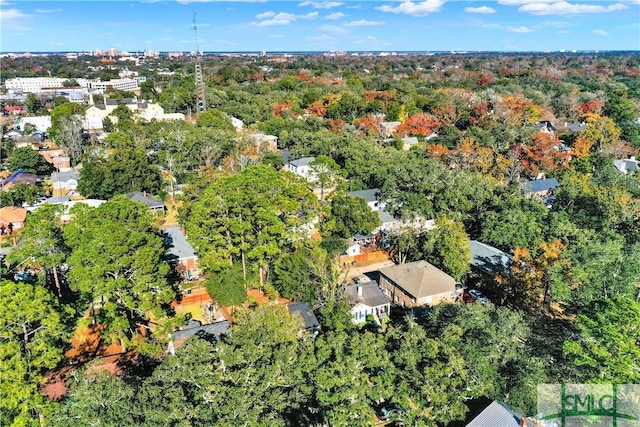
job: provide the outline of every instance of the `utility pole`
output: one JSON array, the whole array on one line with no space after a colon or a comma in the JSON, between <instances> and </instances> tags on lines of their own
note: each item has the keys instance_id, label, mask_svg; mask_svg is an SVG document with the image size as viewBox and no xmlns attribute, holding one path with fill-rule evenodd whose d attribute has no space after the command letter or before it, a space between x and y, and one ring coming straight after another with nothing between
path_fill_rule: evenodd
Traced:
<instances>
[{"instance_id":1,"label":"utility pole","mask_svg":"<svg viewBox=\"0 0 640 427\"><path fill-rule=\"evenodd\" d=\"M197 32L196 15L194 10L193 19L193 23L192 30L194 31L195 37L196 50L195 55L195 73L196 107L196 114L206 111L205 89L204 80L203 82L202 63L201 64L202 57L199 48Z\"/></svg>"}]
</instances>

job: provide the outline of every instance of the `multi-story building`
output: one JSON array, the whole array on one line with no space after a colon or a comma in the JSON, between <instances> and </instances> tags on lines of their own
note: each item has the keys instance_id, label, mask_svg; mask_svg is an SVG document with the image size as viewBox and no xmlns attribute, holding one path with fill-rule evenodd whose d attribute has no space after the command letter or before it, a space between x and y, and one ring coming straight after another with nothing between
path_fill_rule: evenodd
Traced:
<instances>
[{"instance_id":1,"label":"multi-story building","mask_svg":"<svg viewBox=\"0 0 640 427\"><path fill-rule=\"evenodd\" d=\"M111 90L133 91L138 89L138 79L133 79L125 78L123 79L115 79L108 81L90 81L87 83L87 87L90 91L94 91L98 90L102 91Z\"/></svg>"}]
</instances>

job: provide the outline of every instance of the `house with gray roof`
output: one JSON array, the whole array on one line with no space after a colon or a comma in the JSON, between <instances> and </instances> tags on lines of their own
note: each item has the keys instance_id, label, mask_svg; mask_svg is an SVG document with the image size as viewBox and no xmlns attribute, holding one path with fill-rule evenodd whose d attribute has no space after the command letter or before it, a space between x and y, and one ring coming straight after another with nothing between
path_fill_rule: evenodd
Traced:
<instances>
[{"instance_id":1,"label":"house with gray roof","mask_svg":"<svg viewBox=\"0 0 640 427\"><path fill-rule=\"evenodd\" d=\"M53 186L54 190L61 191L59 192L67 193L71 191L76 191L77 189L79 178L80 178L78 172L74 169L69 169L69 170L58 172L53 172L51 175L51 179Z\"/></svg>"},{"instance_id":2,"label":"house with gray roof","mask_svg":"<svg viewBox=\"0 0 640 427\"><path fill-rule=\"evenodd\" d=\"M640 168L640 161L636 160L635 156L632 156L628 159L618 159L613 161L614 166L623 174L627 174L630 172L637 172Z\"/></svg>"},{"instance_id":3,"label":"house with gray roof","mask_svg":"<svg viewBox=\"0 0 640 427\"><path fill-rule=\"evenodd\" d=\"M390 312L390 301L383 293L375 280L370 282L358 283L351 285L345 287L345 293L352 307L350 311L354 323L359 324L364 323L370 314L376 323L380 324L380 319L388 317Z\"/></svg>"},{"instance_id":4,"label":"house with gray roof","mask_svg":"<svg viewBox=\"0 0 640 427\"><path fill-rule=\"evenodd\" d=\"M476 240L471 240L470 242L471 258L472 256L471 266L476 270L484 274L492 274L501 271L505 271L509 269L512 261L512 256L494 247Z\"/></svg>"},{"instance_id":5,"label":"house with gray roof","mask_svg":"<svg viewBox=\"0 0 640 427\"><path fill-rule=\"evenodd\" d=\"M565 123L565 127L571 132L580 132L586 130L586 123L582 122L578 122L580 123Z\"/></svg>"},{"instance_id":6,"label":"house with gray roof","mask_svg":"<svg viewBox=\"0 0 640 427\"><path fill-rule=\"evenodd\" d=\"M289 168L291 172L306 179L311 182L317 181L317 178L312 172L310 164L315 161L315 157L305 157L298 159L289 161Z\"/></svg>"},{"instance_id":7,"label":"house with gray roof","mask_svg":"<svg viewBox=\"0 0 640 427\"><path fill-rule=\"evenodd\" d=\"M379 270L380 276L380 286L384 294L391 299L394 304L409 308L437 305L442 302L450 302L458 300L461 296L463 290L457 289L455 279L449 275L426 261L422 260L415 262L397 265Z\"/></svg>"},{"instance_id":8,"label":"house with gray roof","mask_svg":"<svg viewBox=\"0 0 640 427\"><path fill-rule=\"evenodd\" d=\"M145 192L131 192L126 195L129 199L136 202L140 202L146 205L152 212L157 213L164 213L165 207L164 202L161 200L150 196Z\"/></svg>"},{"instance_id":9,"label":"house with gray roof","mask_svg":"<svg viewBox=\"0 0 640 427\"><path fill-rule=\"evenodd\" d=\"M320 329L320 325L318 320L313 311L309 303L305 302L292 302L287 304L287 308L291 314L298 317L301 321L301 329L305 330L314 336L318 334Z\"/></svg>"},{"instance_id":10,"label":"house with gray roof","mask_svg":"<svg viewBox=\"0 0 640 427\"><path fill-rule=\"evenodd\" d=\"M193 280L199 278L201 273L198 264L198 256L191 244L187 240L185 235L180 227L170 227L164 231L165 242L168 247L166 255L167 261L176 268L177 271L187 280Z\"/></svg>"},{"instance_id":11,"label":"house with gray roof","mask_svg":"<svg viewBox=\"0 0 640 427\"><path fill-rule=\"evenodd\" d=\"M531 197L536 196L543 197L548 196L551 191L556 188L560 186L559 182L554 178L550 178L544 179L533 180L525 182L520 185L523 192L527 197Z\"/></svg>"},{"instance_id":12,"label":"house with gray roof","mask_svg":"<svg viewBox=\"0 0 640 427\"><path fill-rule=\"evenodd\" d=\"M496 401L492 401L478 413L477 411L471 411L464 425L466 427L532 427L541 425L533 420L528 419L519 414L507 405Z\"/></svg>"},{"instance_id":13,"label":"house with gray roof","mask_svg":"<svg viewBox=\"0 0 640 427\"><path fill-rule=\"evenodd\" d=\"M197 336L201 338L211 340L211 339L218 340L227 332L230 326L229 321L223 321L204 325L199 321L191 319L185 327L170 334L170 340L168 346L168 352L174 356L176 349L183 345L188 339L194 336Z\"/></svg>"}]
</instances>

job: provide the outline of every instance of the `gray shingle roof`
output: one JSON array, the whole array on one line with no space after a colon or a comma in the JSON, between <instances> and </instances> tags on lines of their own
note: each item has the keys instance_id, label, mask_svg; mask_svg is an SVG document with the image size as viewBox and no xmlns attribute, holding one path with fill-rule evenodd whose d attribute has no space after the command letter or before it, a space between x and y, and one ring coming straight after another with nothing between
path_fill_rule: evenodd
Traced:
<instances>
[{"instance_id":1,"label":"gray shingle roof","mask_svg":"<svg viewBox=\"0 0 640 427\"><path fill-rule=\"evenodd\" d=\"M495 401L494 401L477 416L466 425L466 427L520 427L520 418L504 406Z\"/></svg>"},{"instance_id":2,"label":"gray shingle roof","mask_svg":"<svg viewBox=\"0 0 640 427\"><path fill-rule=\"evenodd\" d=\"M286 305L290 313L298 313L302 318L304 325L304 329L311 330L319 328L319 323L310 305L306 302L293 302Z\"/></svg>"},{"instance_id":3,"label":"gray shingle roof","mask_svg":"<svg viewBox=\"0 0 640 427\"><path fill-rule=\"evenodd\" d=\"M164 201L148 196L141 192L133 192L126 195L126 196L133 201L141 202L148 206L148 207L152 209L162 207L164 208Z\"/></svg>"},{"instance_id":4,"label":"gray shingle roof","mask_svg":"<svg viewBox=\"0 0 640 427\"><path fill-rule=\"evenodd\" d=\"M384 296L376 281L369 281L371 282L362 283L345 287L345 292L350 302L354 304L359 302L373 308L384 305L389 304L390 301ZM360 287L362 295L358 296L358 287Z\"/></svg>"},{"instance_id":5,"label":"gray shingle roof","mask_svg":"<svg viewBox=\"0 0 640 427\"><path fill-rule=\"evenodd\" d=\"M495 272L500 270L504 270L508 269L512 259L510 255L492 246L475 240L470 240L470 246L472 259L471 264L475 267L487 273Z\"/></svg>"},{"instance_id":6,"label":"gray shingle roof","mask_svg":"<svg viewBox=\"0 0 640 427\"><path fill-rule=\"evenodd\" d=\"M528 193L535 193L552 189L558 187L559 185L558 181L554 178L550 178L548 179L534 180L526 182L521 184L521 188L523 192Z\"/></svg>"},{"instance_id":7,"label":"gray shingle roof","mask_svg":"<svg viewBox=\"0 0 640 427\"><path fill-rule=\"evenodd\" d=\"M455 279L426 261L423 260L381 269L380 274L386 277L412 296L416 298L421 298L453 291L455 290Z\"/></svg>"},{"instance_id":8,"label":"gray shingle roof","mask_svg":"<svg viewBox=\"0 0 640 427\"><path fill-rule=\"evenodd\" d=\"M197 335L209 335L214 336L218 338L222 335L228 330L230 325L228 321L224 321L188 328L173 332L171 336L174 342L183 342L192 336Z\"/></svg>"},{"instance_id":9,"label":"gray shingle roof","mask_svg":"<svg viewBox=\"0 0 640 427\"><path fill-rule=\"evenodd\" d=\"M298 159L291 161L290 160L290 164L295 166L298 167L302 166L306 166L315 161L315 157L305 157L303 158Z\"/></svg>"},{"instance_id":10,"label":"gray shingle roof","mask_svg":"<svg viewBox=\"0 0 640 427\"><path fill-rule=\"evenodd\" d=\"M373 202L379 200L380 196L380 188L374 188L372 189L354 191L347 193L350 196L356 198L358 197L363 198L368 202L366 203Z\"/></svg>"},{"instance_id":11,"label":"gray shingle roof","mask_svg":"<svg viewBox=\"0 0 640 427\"><path fill-rule=\"evenodd\" d=\"M193 247L188 242L185 235L184 235L179 227L172 227L165 230L165 235L169 245L168 254L177 257L177 259L184 259L198 257Z\"/></svg>"}]
</instances>

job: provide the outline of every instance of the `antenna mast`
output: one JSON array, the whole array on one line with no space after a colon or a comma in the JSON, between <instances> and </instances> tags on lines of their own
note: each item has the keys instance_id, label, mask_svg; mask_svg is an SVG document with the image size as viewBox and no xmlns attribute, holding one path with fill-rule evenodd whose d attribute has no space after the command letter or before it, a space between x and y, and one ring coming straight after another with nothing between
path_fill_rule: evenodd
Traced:
<instances>
[{"instance_id":1,"label":"antenna mast","mask_svg":"<svg viewBox=\"0 0 640 427\"><path fill-rule=\"evenodd\" d=\"M196 50L195 55L195 80L196 102L196 110L197 114L206 111L205 88L204 82L203 80L202 65L201 61L202 57L201 53L199 49L197 31L196 17L196 13L194 10L193 17L193 23L192 30L194 31L195 37Z\"/></svg>"}]
</instances>

